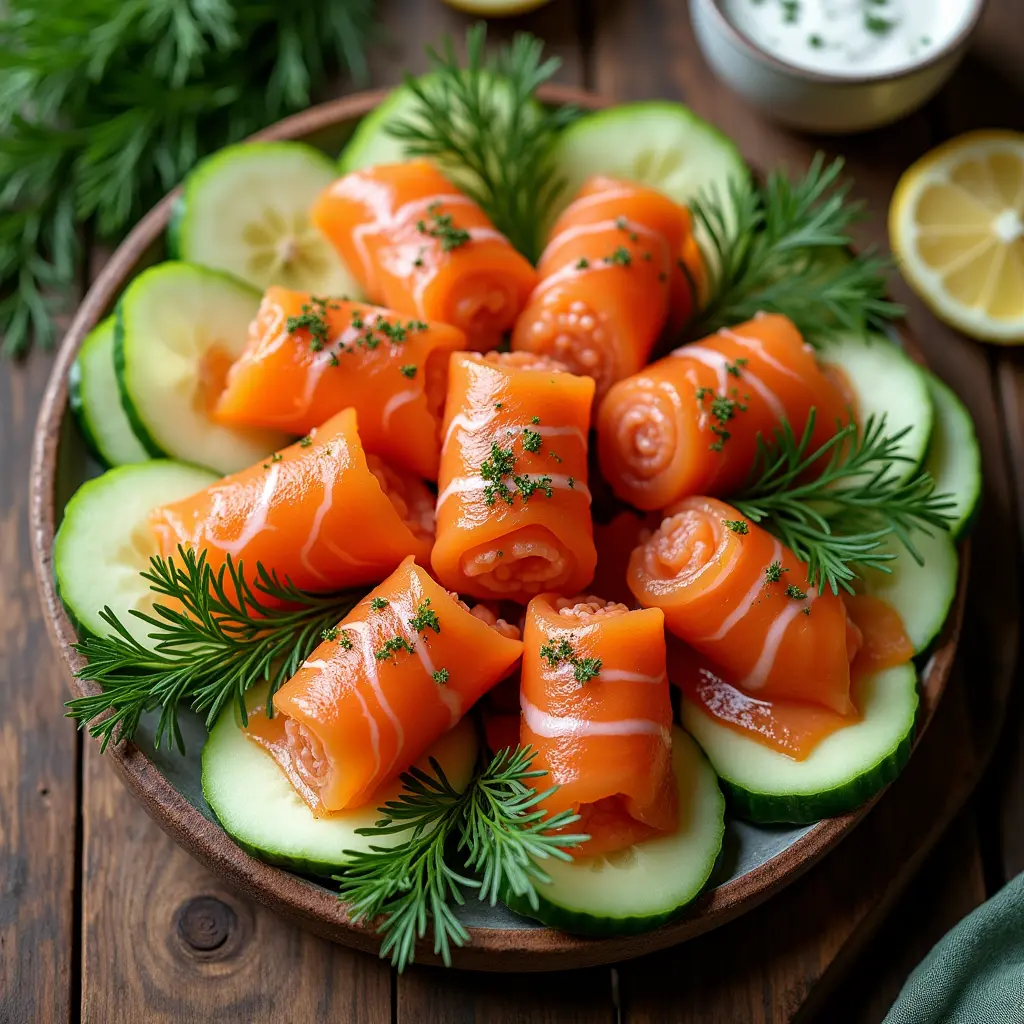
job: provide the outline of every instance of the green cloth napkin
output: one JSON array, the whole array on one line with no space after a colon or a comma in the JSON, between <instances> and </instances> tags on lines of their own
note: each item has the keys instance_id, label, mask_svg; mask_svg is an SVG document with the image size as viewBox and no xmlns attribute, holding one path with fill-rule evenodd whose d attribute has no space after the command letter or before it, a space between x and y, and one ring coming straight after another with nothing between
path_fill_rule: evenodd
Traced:
<instances>
[{"instance_id":1,"label":"green cloth napkin","mask_svg":"<svg viewBox=\"0 0 1024 1024\"><path fill-rule=\"evenodd\" d=\"M1023 873L1012 880L999 892L956 925L932 950L910 976L883 1024L1024 1024L1024 877Z\"/></svg>"}]
</instances>

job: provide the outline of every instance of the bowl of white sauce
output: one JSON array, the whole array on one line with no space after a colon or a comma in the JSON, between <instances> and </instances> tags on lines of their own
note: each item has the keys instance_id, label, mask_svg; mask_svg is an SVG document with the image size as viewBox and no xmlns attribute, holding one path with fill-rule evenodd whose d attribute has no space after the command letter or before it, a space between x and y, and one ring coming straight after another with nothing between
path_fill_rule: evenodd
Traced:
<instances>
[{"instance_id":1,"label":"bowl of white sauce","mask_svg":"<svg viewBox=\"0 0 1024 1024\"><path fill-rule=\"evenodd\" d=\"M779 121L807 131L837 133L861 131L891 123L922 105L944 84L959 63L982 14L987 0L691 0L690 7L695 33L707 61L720 77L752 104Z\"/></svg>"}]
</instances>

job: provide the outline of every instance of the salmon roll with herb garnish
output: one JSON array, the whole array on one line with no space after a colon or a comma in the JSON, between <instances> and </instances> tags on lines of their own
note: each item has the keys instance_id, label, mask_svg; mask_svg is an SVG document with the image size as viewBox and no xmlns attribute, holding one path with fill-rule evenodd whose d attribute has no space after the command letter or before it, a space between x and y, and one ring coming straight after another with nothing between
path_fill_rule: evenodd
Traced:
<instances>
[{"instance_id":1,"label":"salmon roll with herb garnish","mask_svg":"<svg viewBox=\"0 0 1024 1024\"><path fill-rule=\"evenodd\" d=\"M596 561L587 480L587 437L594 391L593 379L567 373L561 364L529 353L456 354L451 358L437 499L437 538L430 561L438 578L450 589L482 599L507 599L524 603L541 591L577 592L591 581Z\"/></svg>"},{"instance_id":2,"label":"salmon roll with herb garnish","mask_svg":"<svg viewBox=\"0 0 1024 1024\"><path fill-rule=\"evenodd\" d=\"M713 662L737 688L757 698L805 701L825 706L845 716L854 710L850 698L851 664L860 649L861 633L849 619L842 599L830 591L821 594L808 583L808 566L767 531L743 518L735 508L713 498L692 497L667 510L661 526L631 554L627 583L642 606L663 610L667 630Z\"/></svg>"},{"instance_id":3,"label":"salmon roll with herb garnish","mask_svg":"<svg viewBox=\"0 0 1024 1024\"><path fill-rule=\"evenodd\" d=\"M377 582L409 555L428 561L434 534L434 498L426 485L415 476L362 449L355 411L348 408L309 433L305 438L245 471L223 478L197 494L153 510L148 520L164 557L175 555L179 544L203 552L214 571L225 563L227 556L244 563L247 578L254 578L257 563L303 590L326 592Z\"/></svg>"},{"instance_id":4,"label":"salmon roll with herb garnish","mask_svg":"<svg viewBox=\"0 0 1024 1024\"><path fill-rule=\"evenodd\" d=\"M316 816L366 804L380 787L408 768L443 734L454 726L487 690L507 674L520 659L523 646L451 596L409 557L332 629L325 631L323 641L274 697L274 717L251 715L246 732L272 755Z\"/></svg>"},{"instance_id":5,"label":"salmon roll with herb garnish","mask_svg":"<svg viewBox=\"0 0 1024 1024\"><path fill-rule=\"evenodd\" d=\"M315 225L330 239L371 300L406 315L454 325L464 332L471 348L482 351L496 347L515 322L537 280L537 272L494 226L480 207L451 184L430 161L419 159L404 163L378 166L350 173L326 189L310 212Z\"/></svg>"},{"instance_id":6,"label":"salmon roll with herb garnish","mask_svg":"<svg viewBox=\"0 0 1024 1024\"><path fill-rule=\"evenodd\" d=\"M664 328L678 329L691 315L700 263L691 235L689 212L662 194L639 185L602 176L591 178L553 227L537 268L541 279L515 326L512 348L546 354L563 361L573 372L592 376L597 382L597 404L613 383L642 369ZM693 270L683 260L684 250Z\"/></svg>"},{"instance_id":7,"label":"salmon roll with herb garnish","mask_svg":"<svg viewBox=\"0 0 1024 1024\"><path fill-rule=\"evenodd\" d=\"M813 353L788 317L768 314L683 347L613 386L597 412L598 452L603 474L619 497L644 510L662 509L683 497L694 494L728 495L744 484L754 464L759 436L768 439L786 421L799 439L814 409L814 426L809 451L813 451L834 435L838 425L849 422L850 411L841 390L820 370Z\"/></svg>"},{"instance_id":8,"label":"salmon roll with herb garnish","mask_svg":"<svg viewBox=\"0 0 1024 1024\"><path fill-rule=\"evenodd\" d=\"M664 617L658 609L629 610L626 606L591 596L565 598L551 593L533 598L527 610L522 674L520 743L537 751L532 768L547 772L541 787L558 786L542 805L552 814L571 809L582 818L570 830L591 836L576 856L610 853L677 828L678 811L671 755L672 709L666 667Z\"/></svg>"},{"instance_id":9,"label":"salmon roll with herb garnish","mask_svg":"<svg viewBox=\"0 0 1024 1024\"><path fill-rule=\"evenodd\" d=\"M250 326L247 347L231 368L213 415L219 422L236 426L271 427L303 435L346 407L357 411L360 435L368 450L426 478L436 479L440 449L440 424L446 392L449 355L466 347L465 335L453 326L405 318L387 309L273 287L266 290L257 316Z\"/></svg>"}]
</instances>

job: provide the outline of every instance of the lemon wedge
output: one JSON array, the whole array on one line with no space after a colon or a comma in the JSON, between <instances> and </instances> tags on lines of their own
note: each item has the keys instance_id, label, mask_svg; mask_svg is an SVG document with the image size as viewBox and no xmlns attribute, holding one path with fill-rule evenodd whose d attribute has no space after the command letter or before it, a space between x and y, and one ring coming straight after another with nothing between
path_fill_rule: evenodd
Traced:
<instances>
[{"instance_id":1,"label":"lemon wedge","mask_svg":"<svg viewBox=\"0 0 1024 1024\"><path fill-rule=\"evenodd\" d=\"M931 151L907 170L897 185L889 210L890 243L905 277L938 317L975 339L1004 344L1024 344L1024 134L1008 131L980 131L965 134Z\"/></svg>"},{"instance_id":2,"label":"lemon wedge","mask_svg":"<svg viewBox=\"0 0 1024 1024\"><path fill-rule=\"evenodd\" d=\"M512 16L526 13L542 6L550 0L444 0L448 5L465 13L485 17L501 17Z\"/></svg>"}]
</instances>

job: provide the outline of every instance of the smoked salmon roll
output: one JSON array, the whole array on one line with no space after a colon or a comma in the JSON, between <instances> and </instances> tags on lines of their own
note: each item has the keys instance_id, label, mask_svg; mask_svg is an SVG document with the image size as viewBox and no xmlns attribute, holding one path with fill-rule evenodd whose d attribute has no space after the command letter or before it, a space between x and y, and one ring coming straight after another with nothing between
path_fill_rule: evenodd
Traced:
<instances>
[{"instance_id":1,"label":"smoked salmon roll","mask_svg":"<svg viewBox=\"0 0 1024 1024\"><path fill-rule=\"evenodd\" d=\"M451 589L483 599L507 598L525 604L536 593L551 590L575 593L590 582L596 562L587 478L587 437L594 391L594 380L565 372L561 364L525 353L457 354L451 357L437 500L437 538L430 561L439 580Z\"/></svg>"},{"instance_id":2,"label":"smoked salmon roll","mask_svg":"<svg viewBox=\"0 0 1024 1024\"><path fill-rule=\"evenodd\" d=\"M324 641L274 697L274 717L251 716L247 734L270 752L316 816L367 804L379 788L409 767L519 661L524 644L494 628L437 584L410 556L326 635Z\"/></svg>"},{"instance_id":3,"label":"smoked salmon roll","mask_svg":"<svg viewBox=\"0 0 1024 1024\"><path fill-rule=\"evenodd\" d=\"M821 594L808 583L808 567L771 534L742 517L736 509L714 498L692 497L669 509L660 527L631 554L627 582L641 606L663 610L667 629L722 670L729 682L750 695L765 700L794 700L820 704L846 716L854 710L850 697L851 664L860 646L860 633L849 620L842 599L831 592Z\"/></svg>"},{"instance_id":4,"label":"smoked salmon roll","mask_svg":"<svg viewBox=\"0 0 1024 1024\"><path fill-rule=\"evenodd\" d=\"M454 325L464 332L471 348L482 351L495 347L513 324L538 280L536 271L496 228L477 204L454 187L428 160L414 160L401 164L383 165L350 173L327 188L310 211L313 222L335 246L372 301L405 314Z\"/></svg>"},{"instance_id":5,"label":"smoked salmon roll","mask_svg":"<svg viewBox=\"0 0 1024 1024\"><path fill-rule=\"evenodd\" d=\"M546 593L531 600L527 610L522 673L520 742L536 750L532 768L548 772L539 785L559 787L543 803L551 815L569 809L581 816L571 829L591 837L575 856L609 853L676 828L678 814L676 788L671 759L672 711L666 667L664 617L658 609L629 610L623 605L591 596L566 598Z\"/></svg>"},{"instance_id":6,"label":"smoked salmon roll","mask_svg":"<svg viewBox=\"0 0 1024 1024\"><path fill-rule=\"evenodd\" d=\"M243 353L231 368L213 415L220 422L235 426L271 427L303 435L346 407L357 411L360 435L368 450L425 478L436 479L440 448L440 421L443 412L450 352L466 348L465 334L450 325L405 318L387 309L273 287L266 291Z\"/></svg>"},{"instance_id":7,"label":"smoked salmon roll","mask_svg":"<svg viewBox=\"0 0 1024 1024\"><path fill-rule=\"evenodd\" d=\"M356 412L347 408L302 439L247 470L228 476L193 496L153 510L148 520L164 557L173 555L180 544L204 552L215 572L229 556L245 564L247 578L254 578L257 563L303 590L329 592L378 581L410 555L427 561L433 541L433 495L418 478L364 451L357 428Z\"/></svg>"},{"instance_id":8,"label":"smoked salmon roll","mask_svg":"<svg viewBox=\"0 0 1024 1024\"><path fill-rule=\"evenodd\" d=\"M693 308L693 286L682 258L687 246L694 248L688 211L662 194L639 185L602 176L592 177L555 223L537 268L541 279L516 324L511 348L545 354L564 362L573 372L595 377L598 404L613 383L638 371L645 365L666 324L677 330L689 317Z\"/></svg>"},{"instance_id":9,"label":"smoked salmon roll","mask_svg":"<svg viewBox=\"0 0 1024 1024\"><path fill-rule=\"evenodd\" d=\"M683 497L694 494L727 495L742 485L754 464L758 435L768 439L785 419L800 437L813 407L816 411L811 451L829 439L850 417L848 405L838 386L825 376L793 323L783 315L766 315L681 348L613 386L597 412L598 452L602 472L619 497L644 510L662 509Z\"/></svg>"}]
</instances>

